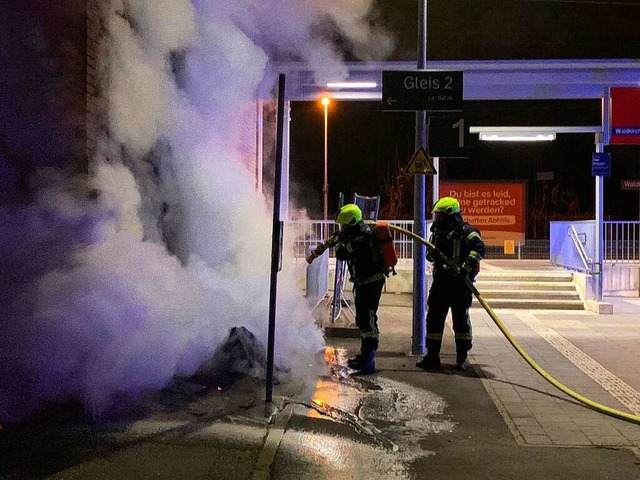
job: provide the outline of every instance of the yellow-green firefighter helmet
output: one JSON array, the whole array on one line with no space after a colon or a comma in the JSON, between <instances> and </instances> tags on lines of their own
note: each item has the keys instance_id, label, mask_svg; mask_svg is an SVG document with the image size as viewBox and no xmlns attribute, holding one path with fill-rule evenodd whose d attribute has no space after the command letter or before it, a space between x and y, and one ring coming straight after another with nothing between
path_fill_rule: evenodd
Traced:
<instances>
[{"instance_id":1,"label":"yellow-green firefighter helmet","mask_svg":"<svg viewBox=\"0 0 640 480\"><path fill-rule=\"evenodd\" d=\"M353 204L347 204L341 208L336 218L336 222L341 225L354 225L362 220L362 213L360 209L357 205Z\"/></svg>"},{"instance_id":2,"label":"yellow-green firefighter helmet","mask_svg":"<svg viewBox=\"0 0 640 480\"><path fill-rule=\"evenodd\" d=\"M437 201L433 208L432 213L441 213L447 215L453 215L461 212L460 205L457 199L453 197L444 197Z\"/></svg>"}]
</instances>

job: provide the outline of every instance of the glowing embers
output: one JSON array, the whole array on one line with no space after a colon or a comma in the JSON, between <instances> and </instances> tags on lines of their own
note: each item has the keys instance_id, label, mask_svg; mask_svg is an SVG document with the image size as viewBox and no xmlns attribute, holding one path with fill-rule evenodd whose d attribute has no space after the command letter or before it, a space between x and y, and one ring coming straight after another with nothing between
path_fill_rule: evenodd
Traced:
<instances>
[{"instance_id":1,"label":"glowing embers","mask_svg":"<svg viewBox=\"0 0 640 480\"><path fill-rule=\"evenodd\" d=\"M325 348L324 355L324 361L328 364L334 364L338 362L338 354L336 348L332 346L328 346Z\"/></svg>"},{"instance_id":2,"label":"glowing embers","mask_svg":"<svg viewBox=\"0 0 640 480\"><path fill-rule=\"evenodd\" d=\"M320 409L328 405L329 400L336 395L335 388L336 384L332 380L322 379L317 382L312 401ZM327 346L324 351L324 362L329 366L337 365L339 361L337 350L332 346ZM323 418L322 414L315 410L308 410L308 416L314 418Z\"/></svg>"}]
</instances>

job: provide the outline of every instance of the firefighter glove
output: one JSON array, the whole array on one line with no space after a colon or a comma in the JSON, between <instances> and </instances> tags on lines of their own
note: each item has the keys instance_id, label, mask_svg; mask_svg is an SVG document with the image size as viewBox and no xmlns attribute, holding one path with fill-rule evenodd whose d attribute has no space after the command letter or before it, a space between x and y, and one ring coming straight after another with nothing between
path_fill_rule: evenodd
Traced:
<instances>
[{"instance_id":1,"label":"firefighter glove","mask_svg":"<svg viewBox=\"0 0 640 480\"><path fill-rule=\"evenodd\" d=\"M311 252L306 258L307 263L310 264L319 256L316 252L315 250Z\"/></svg>"},{"instance_id":2,"label":"firefighter glove","mask_svg":"<svg viewBox=\"0 0 640 480\"><path fill-rule=\"evenodd\" d=\"M466 262L464 262L460 268L458 272L458 276L461 280L465 280L469 275L472 271L472 267Z\"/></svg>"}]
</instances>

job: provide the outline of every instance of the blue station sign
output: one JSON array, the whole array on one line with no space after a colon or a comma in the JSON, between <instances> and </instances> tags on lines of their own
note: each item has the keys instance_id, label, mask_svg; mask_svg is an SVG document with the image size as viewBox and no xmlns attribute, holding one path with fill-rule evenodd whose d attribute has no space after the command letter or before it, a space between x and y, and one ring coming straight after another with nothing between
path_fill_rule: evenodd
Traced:
<instances>
[{"instance_id":1,"label":"blue station sign","mask_svg":"<svg viewBox=\"0 0 640 480\"><path fill-rule=\"evenodd\" d=\"M597 152L592 154L592 176L602 176L609 177L611 174L611 154L607 152Z\"/></svg>"}]
</instances>

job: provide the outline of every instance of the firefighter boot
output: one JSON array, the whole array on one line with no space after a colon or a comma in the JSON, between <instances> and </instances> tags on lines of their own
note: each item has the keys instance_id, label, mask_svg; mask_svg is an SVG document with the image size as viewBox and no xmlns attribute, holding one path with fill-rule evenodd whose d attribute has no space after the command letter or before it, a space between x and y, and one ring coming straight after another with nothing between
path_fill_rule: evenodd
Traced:
<instances>
[{"instance_id":1,"label":"firefighter boot","mask_svg":"<svg viewBox=\"0 0 640 480\"><path fill-rule=\"evenodd\" d=\"M427 348L427 352L423 359L415 364L418 367L427 370L438 369L441 365L439 356L441 345L441 341L431 339L427 339L426 344Z\"/></svg>"},{"instance_id":2,"label":"firefighter boot","mask_svg":"<svg viewBox=\"0 0 640 480\"><path fill-rule=\"evenodd\" d=\"M348 360L347 365L352 369L364 374L370 374L375 373L375 350L371 350L362 354L358 354L355 358Z\"/></svg>"},{"instance_id":3,"label":"firefighter boot","mask_svg":"<svg viewBox=\"0 0 640 480\"><path fill-rule=\"evenodd\" d=\"M366 373L374 373L375 369L375 363L374 359L379 343L377 338L371 337L365 337L361 339L360 355L359 353L353 358L348 360L347 364L349 368L360 371L369 370L374 370Z\"/></svg>"},{"instance_id":4,"label":"firefighter boot","mask_svg":"<svg viewBox=\"0 0 640 480\"><path fill-rule=\"evenodd\" d=\"M363 337L361 343L361 354L355 358L353 362L349 363L349 366L354 365L353 368L362 374L371 374L375 373L375 357L378 346L378 339L373 337ZM354 361L359 359L359 362Z\"/></svg>"},{"instance_id":5,"label":"firefighter boot","mask_svg":"<svg viewBox=\"0 0 640 480\"><path fill-rule=\"evenodd\" d=\"M458 354L456 356L456 362L455 369L458 370L464 371L468 369L469 367L469 363L467 358L466 353L464 355Z\"/></svg>"},{"instance_id":6,"label":"firefighter boot","mask_svg":"<svg viewBox=\"0 0 640 480\"><path fill-rule=\"evenodd\" d=\"M467 353L471 348L471 342L468 340L456 340L456 360L455 369L463 371L467 370L469 367L469 363L467 357Z\"/></svg>"},{"instance_id":7,"label":"firefighter boot","mask_svg":"<svg viewBox=\"0 0 640 480\"><path fill-rule=\"evenodd\" d=\"M349 368L357 370L361 370L363 362L363 358L362 354L357 354L354 358L350 359L347 360L347 364Z\"/></svg>"},{"instance_id":8,"label":"firefighter boot","mask_svg":"<svg viewBox=\"0 0 640 480\"><path fill-rule=\"evenodd\" d=\"M369 350L360 355L361 363L358 365L353 367L358 373L363 374L372 374L376 373L375 360L376 350Z\"/></svg>"}]
</instances>

